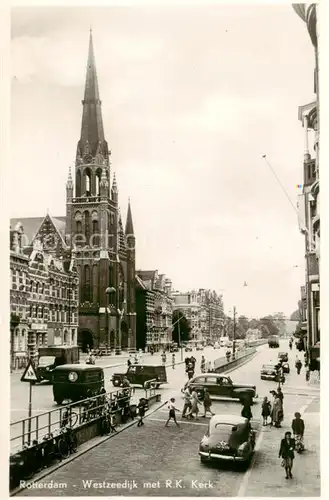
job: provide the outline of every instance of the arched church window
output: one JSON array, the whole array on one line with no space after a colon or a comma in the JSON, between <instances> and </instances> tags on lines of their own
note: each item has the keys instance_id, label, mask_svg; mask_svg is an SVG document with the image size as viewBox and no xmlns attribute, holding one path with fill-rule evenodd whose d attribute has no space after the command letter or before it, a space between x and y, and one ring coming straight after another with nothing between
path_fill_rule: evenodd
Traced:
<instances>
[{"instance_id":1,"label":"arched church window","mask_svg":"<svg viewBox=\"0 0 329 500\"><path fill-rule=\"evenodd\" d=\"M91 174L89 169L86 169L85 174L85 179L86 195L89 196L91 195Z\"/></svg>"},{"instance_id":2,"label":"arched church window","mask_svg":"<svg viewBox=\"0 0 329 500\"><path fill-rule=\"evenodd\" d=\"M85 211L84 216L85 232L86 240L86 244L89 245L90 245L90 215L88 211Z\"/></svg>"},{"instance_id":3,"label":"arched church window","mask_svg":"<svg viewBox=\"0 0 329 500\"><path fill-rule=\"evenodd\" d=\"M79 168L76 173L76 196L79 197L81 196L81 173Z\"/></svg>"},{"instance_id":4,"label":"arched church window","mask_svg":"<svg viewBox=\"0 0 329 500\"><path fill-rule=\"evenodd\" d=\"M90 267L87 265L85 265L84 270L84 301L86 302L90 302L91 292L90 273Z\"/></svg>"},{"instance_id":5,"label":"arched church window","mask_svg":"<svg viewBox=\"0 0 329 500\"><path fill-rule=\"evenodd\" d=\"M99 246L99 227L98 220L93 220L92 224L93 234L93 245L95 246Z\"/></svg>"},{"instance_id":6,"label":"arched church window","mask_svg":"<svg viewBox=\"0 0 329 500\"><path fill-rule=\"evenodd\" d=\"M96 175L96 180L95 178L96 184L96 195L99 196L100 192L100 186L101 174L101 170L99 170L101 169L97 170Z\"/></svg>"}]
</instances>

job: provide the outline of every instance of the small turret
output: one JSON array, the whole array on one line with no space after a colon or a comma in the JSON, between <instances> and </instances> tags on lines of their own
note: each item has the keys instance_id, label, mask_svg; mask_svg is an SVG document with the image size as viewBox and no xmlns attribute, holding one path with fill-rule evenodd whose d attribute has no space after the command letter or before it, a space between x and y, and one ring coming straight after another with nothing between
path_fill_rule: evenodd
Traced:
<instances>
[{"instance_id":1,"label":"small turret","mask_svg":"<svg viewBox=\"0 0 329 500\"><path fill-rule=\"evenodd\" d=\"M69 168L68 179L66 185L67 201L71 201L73 197L73 181L71 171L71 165Z\"/></svg>"},{"instance_id":2,"label":"small turret","mask_svg":"<svg viewBox=\"0 0 329 500\"><path fill-rule=\"evenodd\" d=\"M108 191L109 185L106 173L106 168L104 167L103 166L102 173L99 187L100 193L101 198L107 198L108 196Z\"/></svg>"},{"instance_id":3,"label":"small turret","mask_svg":"<svg viewBox=\"0 0 329 500\"><path fill-rule=\"evenodd\" d=\"M118 190L117 186L115 173L114 172L113 177L111 192L111 198L114 202L118 202Z\"/></svg>"}]
</instances>

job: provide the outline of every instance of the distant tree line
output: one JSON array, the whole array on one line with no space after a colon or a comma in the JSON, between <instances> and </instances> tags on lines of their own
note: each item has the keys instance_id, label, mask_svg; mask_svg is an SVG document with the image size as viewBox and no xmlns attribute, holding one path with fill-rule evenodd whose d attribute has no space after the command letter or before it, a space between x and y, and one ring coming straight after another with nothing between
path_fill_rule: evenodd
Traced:
<instances>
[{"instance_id":1,"label":"distant tree line","mask_svg":"<svg viewBox=\"0 0 329 500\"><path fill-rule=\"evenodd\" d=\"M286 320L283 313L276 313L273 315L268 315L258 319L254 318L250 319L243 315L236 317L235 334L235 339L244 339L248 330L251 329L258 329L261 333L262 338L267 338L273 335L284 335L286 332ZM226 316L225 319L225 330L229 337L233 339L234 329L234 325L233 318Z\"/></svg>"}]
</instances>

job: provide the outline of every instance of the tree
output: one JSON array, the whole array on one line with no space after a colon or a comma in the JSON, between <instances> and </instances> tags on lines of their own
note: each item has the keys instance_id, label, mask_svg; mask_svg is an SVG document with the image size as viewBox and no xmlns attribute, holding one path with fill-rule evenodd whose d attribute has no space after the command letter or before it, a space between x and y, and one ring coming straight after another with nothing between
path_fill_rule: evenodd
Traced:
<instances>
[{"instance_id":1,"label":"tree","mask_svg":"<svg viewBox=\"0 0 329 500\"><path fill-rule=\"evenodd\" d=\"M266 328L260 328L263 333L263 336L265 336L265 338L269 336L278 335L279 333L279 329L275 323L272 316L268 315L269 316L264 317L259 320L260 325L266 326Z\"/></svg>"},{"instance_id":2,"label":"tree","mask_svg":"<svg viewBox=\"0 0 329 500\"><path fill-rule=\"evenodd\" d=\"M188 341L190 338L191 327L189 322L181 310L175 310L173 311L172 320L172 324L174 324L172 335L172 340L177 343L179 343L179 339L181 342ZM178 324L178 319L180 319L179 323L179 327ZM180 332L180 340L179 337L179 330Z\"/></svg>"},{"instance_id":3,"label":"tree","mask_svg":"<svg viewBox=\"0 0 329 500\"><path fill-rule=\"evenodd\" d=\"M300 312L298 308L297 310L296 310L291 314L290 319L292 321L299 321L300 319Z\"/></svg>"},{"instance_id":4,"label":"tree","mask_svg":"<svg viewBox=\"0 0 329 500\"><path fill-rule=\"evenodd\" d=\"M236 338L238 339L242 339L246 337L246 333L249 327L249 319L242 315L238 318L236 332Z\"/></svg>"},{"instance_id":5,"label":"tree","mask_svg":"<svg viewBox=\"0 0 329 500\"><path fill-rule=\"evenodd\" d=\"M274 314L274 323L278 328L280 336L281 335L285 335L287 329L286 324L286 320L285 316L282 312L278 312ZM269 316L272 317L273 319L273 316Z\"/></svg>"},{"instance_id":6,"label":"tree","mask_svg":"<svg viewBox=\"0 0 329 500\"><path fill-rule=\"evenodd\" d=\"M13 370L15 365L14 352L14 334L15 330L20 323L20 318L17 314L11 313L10 318L10 322L11 342L10 348L11 356L11 367Z\"/></svg>"}]
</instances>

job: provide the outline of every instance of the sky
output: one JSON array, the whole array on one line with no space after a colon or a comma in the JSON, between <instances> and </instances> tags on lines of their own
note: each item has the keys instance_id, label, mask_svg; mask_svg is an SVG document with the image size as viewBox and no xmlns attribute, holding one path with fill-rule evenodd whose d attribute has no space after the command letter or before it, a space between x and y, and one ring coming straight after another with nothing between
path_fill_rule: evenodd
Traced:
<instances>
[{"instance_id":1,"label":"sky","mask_svg":"<svg viewBox=\"0 0 329 500\"><path fill-rule=\"evenodd\" d=\"M121 210L125 220L128 200L130 196L136 239L136 268L157 269L172 279L174 289L182 291L198 288L211 288L223 294L225 312L229 313L235 304L238 314L254 317L281 311L289 316L296 309L305 272L303 236L299 233L297 216L262 155L266 155L294 205L303 180L304 133L298 118L298 106L314 101L313 86L314 52L306 27L290 5L237 6L210 5L204 6L158 6L83 8L14 8L12 12L11 71L11 191L15 196L10 211L10 217L44 216L47 212L54 216L65 215L65 185L69 166L74 164L77 143L79 139L90 25L92 29L106 139L112 152L112 171L116 172Z\"/></svg>"}]
</instances>

